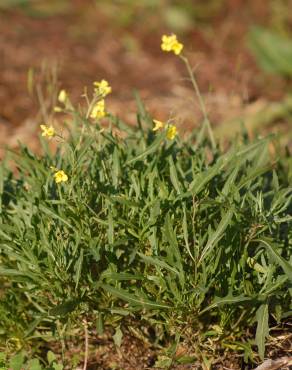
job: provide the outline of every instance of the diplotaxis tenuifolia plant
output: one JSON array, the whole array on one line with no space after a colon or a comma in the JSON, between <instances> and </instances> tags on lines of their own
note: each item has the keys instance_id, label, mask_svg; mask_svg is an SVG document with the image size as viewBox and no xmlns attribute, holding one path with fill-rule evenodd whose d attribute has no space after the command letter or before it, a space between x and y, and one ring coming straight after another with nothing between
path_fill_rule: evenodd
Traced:
<instances>
[{"instance_id":1,"label":"diplotaxis tenuifolia plant","mask_svg":"<svg viewBox=\"0 0 292 370\"><path fill-rule=\"evenodd\" d=\"M0 184L1 203L0 226L0 292L1 344L4 349L8 342L12 351L36 345L41 339L66 341L76 329L83 330L82 319L86 320L88 333L101 333L108 328L116 328L120 336L132 328L154 346L171 341L185 343L195 358L211 357L218 346L245 353L245 361L252 360L255 349L264 358L265 342L269 335L269 326L291 317L292 248L291 211L291 157L270 155L273 136L249 141L245 135L234 141L227 151L222 151L216 143L195 78L191 72L190 78L203 110L204 120L201 131L190 132L187 138L182 138L176 122L161 122L158 117L151 118L138 97L138 125L132 128L106 110L106 100L111 88L107 81L94 82L93 99L86 98L86 110L75 110L66 90L60 92L55 110L71 116L71 127L65 139L49 121L41 126L44 155L38 156L24 147L9 156L17 162L18 174L14 176L4 160L1 167ZM174 52L191 70L188 60L182 53L183 46L173 34L162 38L162 50ZM47 139L58 140L58 151L52 152L47 145ZM121 138L114 134L114 128L126 134ZM249 333L255 329L255 345ZM155 334L147 336L147 328Z\"/></svg>"}]
</instances>

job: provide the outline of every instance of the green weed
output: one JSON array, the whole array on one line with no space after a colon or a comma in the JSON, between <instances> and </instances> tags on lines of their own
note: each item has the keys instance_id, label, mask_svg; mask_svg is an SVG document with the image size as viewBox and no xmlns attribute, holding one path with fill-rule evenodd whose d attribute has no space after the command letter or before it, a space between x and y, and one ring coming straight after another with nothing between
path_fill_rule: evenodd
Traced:
<instances>
[{"instance_id":1,"label":"green weed","mask_svg":"<svg viewBox=\"0 0 292 370\"><path fill-rule=\"evenodd\" d=\"M57 136L55 131L46 131L45 135L60 140L57 152L51 151L46 138L40 138L44 153L40 157L23 146L16 152L10 152L0 171L1 212L0 217L0 281L2 285L0 309L1 326L0 339L4 350L9 342L11 351L35 345L42 339L48 342L60 339L62 346L76 328L82 331L85 324L89 333L102 333L105 327L115 327L115 344L120 345L125 332L130 329L158 345L164 345L170 340L187 343L194 357L208 363L210 344L219 340L222 346L245 352L248 362L255 344L262 359L270 327L291 316L292 246L291 182L292 176L291 157L269 150L274 147L274 137L259 138L251 143L244 135L234 140L228 151L221 150L214 140L207 115L202 130L182 135L183 127L177 127L179 135L169 135L169 125L153 133L153 121L138 97L137 126L131 127L108 113L102 126L99 119L105 115L103 103L100 111L95 109L101 97L110 91L105 81L97 87L92 103L88 99L88 107L75 109L64 92L58 97L64 108L57 108L71 117L67 136ZM253 340L243 334L250 330L256 332ZM13 172L8 165L12 159L18 170Z\"/></svg>"},{"instance_id":2,"label":"green weed","mask_svg":"<svg viewBox=\"0 0 292 370\"><path fill-rule=\"evenodd\" d=\"M269 156L270 137L252 142L235 142L227 153L209 147L205 140L198 142L194 133L187 140L167 141L163 132L156 137L151 130L152 123L146 111L138 112L139 127L126 127L127 137L123 139L116 137L113 128L123 130L123 122L111 116L112 126L102 131L98 124L89 127L80 144L80 130L73 129L63 149L54 156L42 141L46 153L39 158L23 146L20 152L10 154L17 164L19 173L16 177L3 163L1 173L1 281L6 287L0 307L3 324L2 339L17 338L23 343L37 331L39 335L53 329L57 319L72 320L78 325L79 317L94 314L106 324L113 316L141 318L153 326L161 326L166 333L180 332L183 337L196 330L209 331L215 324L220 326L220 337L240 327L252 327L258 320L258 345L263 356L264 339L267 334L269 316L277 314L279 320L291 310L291 281L292 277L291 256L291 169L289 174L286 161L280 158L276 161ZM49 166L63 167L69 177L68 183L55 185Z\"/></svg>"},{"instance_id":3,"label":"green weed","mask_svg":"<svg viewBox=\"0 0 292 370\"><path fill-rule=\"evenodd\" d=\"M24 352L20 352L12 357L8 360L6 355L4 352L0 352L0 369L3 370L59 370L63 370L63 366L57 362L55 354L50 351L47 354L47 359L48 367L43 365L40 360L36 358L29 360L27 356Z\"/></svg>"}]
</instances>

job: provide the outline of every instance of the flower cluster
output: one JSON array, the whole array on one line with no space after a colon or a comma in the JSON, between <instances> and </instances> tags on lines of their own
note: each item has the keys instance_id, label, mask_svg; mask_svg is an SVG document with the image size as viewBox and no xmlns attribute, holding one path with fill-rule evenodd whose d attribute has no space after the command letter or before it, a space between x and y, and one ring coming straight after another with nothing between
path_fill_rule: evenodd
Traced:
<instances>
[{"instance_id":1,"label":"flower cluster","mask_svg":"<svg viewBox=\"0 0 292 370\"><path fill-rule=\"evenodd\" d=\"M90 118L95 119L99 119L105 117L106 113L105 108L105 100L103 99L99 101L93 106L93 107L91 111Z\"/></svg>"},{"instance_id":2,"label":"flower cluster","mask_svg":"<svg viewBox=\"0 0 292 370\"><path fill-rule=\"evenodd\" d=\"M50 126L43 124L40 127L42 131L42 136L48 138L49 141L51 139L56 136L62 137L59 134L58 136L55 129L51 124ZM55 172L53 176L56 183L58 184L62 182L66 182L68 181L68 177L66 173L62 170L60 170L54 167L50 168ZM58 99L58 101L65 106L66 106L69 100L67 92L64 89L59 92ZM61 112L64 110L60 107L56 106L54 109L55 112Z\"/></svg>"},{"instance_id":3,"label":"flower cluster","mask_svg":"<svg viewBox=\"0 0 292 370\"><path fill-rule=\"evenodd\" d=\"M168 52L174 52L175 55L179 55L181 52L183 48L183 44L178 41L176 35L173 34L169 36L165 35L162 36L161 50Z\"/></svg>"},{"instance_id":4,"label":"flower cluster","mask_svg":"<svg viewBox=\"0 0 292 370\"><path fill-rule=\"evenodd\" d=\"M156 131L164 129L166 130L166 137L168 140L172 140L176 137L177 133L177 129L175 125L169 124L165 124L165 123L158 120L153 120L153 121L155 125L153 128L153 131Z\"/></svg>"},{"instance_id":5,"label":"flower cluster","mask_svg":"<svg viewBox=\"0 0 292 370\"><path fill-rule=\"evenodd\" d=\"M112 89L107 80L102 79L100 82L95 81L93 84L94 86L94 91L96 95L101 95L99 96L105 97L112 92Z\"/></svg>"},{"instance_id":6,"label":"flower cluster","mask_svg":"<svg viewBox=\"0 0 292 370\"><path fill-rule=\"evenodd\" d=\"M104 98L112 92L112 88L106 80L103 79L99 82L96 81L93 83L94 87L94 94L93 101L91 105L89 105L89 111L88 116L93 119L96 120L100 119L106 116L105 102ZM56 136L62 137L56 134L55 128L51 125L50 126L43 124L40 126L42 132L41 135L49 140ZM57 184L68 181L68 177L66 173L62 169L58 169L54 167L50 168L55 172L53 176L55 181ZM58 95L58 102L62 104L66 109L71 109L72 105L68 96L66 90L62 89ZM62 112L63 108L59 106L54 107L55 112Z\"/></svg>"},{"instance_id":7,"label":"flower cluster","mask_svg":"<svg viewBox=\"0 0 292 370\"><path fill-rule=\"evenodd\" d=\"M105 101L105 97L113 91L107 80L102 79L101 81L96 81L93 83L94 89L94 93L93 102L89 105L88 112L88 117L94 120L98 120L106 116ZM178 41L176 34L168 35L163 35L162 37L161 50L168 52L172 52L176 55L180 55L184 45ZM154 124L153 131L165 130L167 140L174 140L177 134L177 129L175 125L165 123L158 120L153 120ZM68 176L64 171L53 167L50 168L54 170L54 179L57 184L68 181ZM42 124L40 127L42 131L42 136L50 139L56 135L54 127ZM67 108L71 106L66 90L62 89L58 95L58 102L62 104ZM58 106L54 108L56 112L63 112L62 108Z\"/></svg>"},{"instance_id":8,"label":"flower cluster","mask_svg":"<svg viewBox=\"0 0 292 370\"><path fill-rule=\"evenodd\" d=\"M107 80L102 79L100 82L96 81L93 83L94 89L95 99L97 100L94 105L89 109L91 109L90 114L90 118L97 120L102 118L106 116L105 102L104 98L113 91Z\"/></svg>"}]
</instances>

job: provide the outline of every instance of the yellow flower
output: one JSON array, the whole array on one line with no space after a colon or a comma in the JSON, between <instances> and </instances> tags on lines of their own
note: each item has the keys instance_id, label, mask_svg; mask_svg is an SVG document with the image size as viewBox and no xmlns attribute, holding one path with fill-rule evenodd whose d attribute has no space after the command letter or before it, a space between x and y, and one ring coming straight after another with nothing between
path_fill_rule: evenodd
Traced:
<instances>
[{"instance_id":1,"label":"yellow flower","mask_svg":"<svg viewBox=\"0 0 292 370\"><path fill-rule=\"evenodd\" d=\"M61 107L57 106L54 107L54 112L58 113L63 111L63 109Z\"/></svg>"},{"instance_id":2,"label":"yellow flower","mask_svg":"<svg viewBox=\"0 0 292 370\"><path fill-rule=\"evenodd\" d=\"M68 177L64 171L62 170L58 170L54 175L55 182L57 183L57 184L62 182L66 182L68 181Z\"/></svg>"},{"instance_id":3,"label":"yellow flower","mask_svg":"<svg viewBox=\"0 0 292 370\"><path fill-rule=\"evenodd\" d=\"M42 136L44 137L48 137L50 140L54 135L55 137L55 129L52 127L54 126L40 125L40 127L42 131Z\"/></svg>"},{"instance_id":4,"label":"yellow flower","mask_svg":"<svg viewBox=\"0 0 292 370\"><path fill-rule=\"evenodd\" d=\"M162 122L158 120L154 120L152 121L156 124L155 125L153 129L153 131L156 131L160 129L164 128L165 124Z\"/></svg>"},{"instance_id":5,"label":"yellow flower","mask_svg":"<svg viewBox=\"0 0 292 370\"><path fill-rule=\"evenodd\" d=\"M104 117L106 115L105 106L105 102L103 98L102 100L98 101L94 106L91 112L90 117L93 119L98 119Z\"/></svg>"},{"instance_id":6,"label":"yellow flower","mask_svg":"<svg viewBox=\"0 0 292 370\"><path fill-rule=\"evenodd\" d=\"M65 104L68 98L67 92L63 89L64 90L61 90L58 96L58 101L64 104Z\"/></svg>"},{"instance_id":7,"label":"yellow flower","mask_svg":"<svg viewBox=\"0 0 292 370\"><path fill-rule=\"evenodd\" d=\"M168 140L172 140L176 137L177 133L177 129L176 126L172 125L169 125L167 128L166 136Z\"/></svg>"},{"instance_id":8,"label":"yellow flower","mask_svg":"<svg viewBox=\"0 0 292 370\"><path fill-rule=\"evenodd\" d=\"M108 82L105 80L103 79L99 82L95 82L92 84L96 87L95 88L94 90L97 95L101 95L103 98L112 92L112 89Z\"/></svg>"},{"instance_id":9,"label":"yellow flower","mask_svg":"<svg viewBox=\"0 0 292 370\"><path fill-rule=\"evenodd\" d=\"M173 51L175 53L173 54L179 55L181 52L183 48L183 44L179 42L178 43L177 36L173 34L169 36L165 35L162 36L162 38L161 49L164 51L169 52Z\"/></svg>"}]
</instances>

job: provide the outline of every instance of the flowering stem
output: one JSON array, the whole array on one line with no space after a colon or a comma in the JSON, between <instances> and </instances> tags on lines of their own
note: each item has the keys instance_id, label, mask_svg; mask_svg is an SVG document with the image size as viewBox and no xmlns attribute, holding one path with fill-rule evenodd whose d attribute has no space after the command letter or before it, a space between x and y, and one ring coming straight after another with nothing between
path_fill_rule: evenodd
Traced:
<instances>
[{"instance_id":1,"label":"flowering stem","mask_svg":"<svg viewBox=\"0 0 292 370\"><path fill-rule=\"evenodd\" d=\"M82 142L85 130L85 124L83 123L80 136L79 141L76 147L76 150L79 150L81 147Z\"/></svg>"},{"instance_id":2,"label":"flowering stem","mask_svg":"<svg viewBox=\"0 0 292 370\"><path fill-rule=\"evenodd\" d=\"M95 94L91 102L89 103L88 108L86 115L86 119L88 119L89 118L91 113L94 106L100 99L101 97L102 99L102 95Z\"/></svg>"},{"instance_id":3,"label":"flowering stem","mask_svg":"<svg viewBox=\"0 0 292 370\"><path fill-rule=\"evenodd\" d=\"M194 74L189 62L188 58L187 58L182 55L180 55L180 57L183 61L185 64L191 80L193 86L199 102L200 108L203 114L204 118L204 123L207 127L208 132L212 147L216 149L216 144L215 140L211 126L210 120L209 120L204 101L201 94Z\"/></svg>"}]
</instances>

